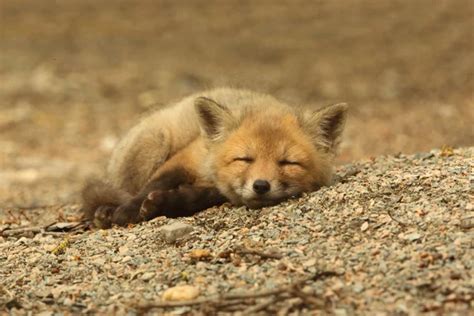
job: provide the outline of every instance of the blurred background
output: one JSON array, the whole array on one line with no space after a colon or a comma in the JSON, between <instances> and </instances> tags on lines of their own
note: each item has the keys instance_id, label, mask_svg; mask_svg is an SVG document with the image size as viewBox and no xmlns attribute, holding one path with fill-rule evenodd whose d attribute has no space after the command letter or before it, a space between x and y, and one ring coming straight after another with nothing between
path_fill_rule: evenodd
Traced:
<instances>
[{"instance_id":1,"label":"blurred background","mask_svg":"<svg viewBox=\"0 0 474 316\"><path fill-rule=\"evenodd\" d=\"M178 1L0 0L0 208L33 208L51 204L77 202L77 191L84 178L101 172L117 139L146 111L200 90L220 86L244 87L272 94L290 103L324 105L334 102L348 102L351 110L338 164L385 154L420 152L443 146L472 146L474 142L474 33L474 2L470 0L433 0L279 1Z\"/></svg>"}]
</instances>

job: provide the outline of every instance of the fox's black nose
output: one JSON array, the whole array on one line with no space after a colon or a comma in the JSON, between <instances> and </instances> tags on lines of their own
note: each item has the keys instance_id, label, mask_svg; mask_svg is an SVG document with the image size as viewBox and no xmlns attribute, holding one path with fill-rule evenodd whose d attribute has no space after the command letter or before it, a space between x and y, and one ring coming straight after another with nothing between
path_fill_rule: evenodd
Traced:
<instances>
[{"instance_id":1,"label":"fox's black nose","mask_svg":"<svg viewBox=\"0 0 474 316\"><path fill-rule=\"evenodd\" d=\"M270 190L270 184L268 181L259 179L253 183L253 187L254 191L258 194L264 194Z\"/></svg>"}]
</instances>

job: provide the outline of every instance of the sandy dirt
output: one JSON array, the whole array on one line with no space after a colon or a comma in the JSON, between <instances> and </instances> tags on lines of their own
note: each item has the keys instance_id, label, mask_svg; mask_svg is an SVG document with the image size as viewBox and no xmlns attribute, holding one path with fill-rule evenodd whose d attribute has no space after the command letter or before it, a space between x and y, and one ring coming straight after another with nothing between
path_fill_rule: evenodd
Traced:
<instances>
[{"instance_id":1,"label":"sandy dirt","mask_svg":"<svg viewBox=\"0 0 474 316\"><path fill-rule=\"evenodd\" d=\"M402 154L363 161L341 167L337 175L337 183L301 198L259 210L225 206L211 208L192 217L175 220L162 217L132 227L85 231L80 223L62 222L47 226L20 228L14 224L0 226L0 307L14 314L39 313L46 315L75 313L131 315L217 315L289 315L464 315L474 308L473 264L474 260L474 208L471 181L474 164L472 148L438 151L407 156ZM178 295L187 301L169 302L164 299ZM74 209L62 207L63 217L67 217Z\"/></svg>"}]
</instances>

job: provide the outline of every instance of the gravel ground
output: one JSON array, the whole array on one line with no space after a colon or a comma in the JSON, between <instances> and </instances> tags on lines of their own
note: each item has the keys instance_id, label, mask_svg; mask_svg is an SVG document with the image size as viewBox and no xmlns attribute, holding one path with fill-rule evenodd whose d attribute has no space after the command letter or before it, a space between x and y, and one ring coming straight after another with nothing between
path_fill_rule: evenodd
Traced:
<instances>
[{"instance_id":1,"label":"gravel ground","mask_svg":"<svg viewBox=\"0 0 474 316\"><path fill-rule=\"evenodd\" d=\"M31 314L49 315L78 313L141 314L224 314L228 313L298 315L302 314L369 315L467 314L473 310L474 286L472 272L474 260L473 246L474 206L472 191L473 185L474 147L459 149L446 148L413 155L384 156L339 167L336 185L274 207L254 210L224 206L207 210L193 217L176 220L161 218L131 227L106 230L88 230L80 223L63 223L32 229L18 230L18 226L28 227L28 219L16 224L3 222L0 228L0 311L14 315ZM77 205L62 206L61 219L73 219L78 209ZM169 301L176 292L165 290L175 288L186 302Z\"/></svg>"},{"instance_id":2,"label":"gravel ground","mask_svg":"<svg viewBox=\"0 0 474 316\"><path fill-rule=\"evenodd\" d=\"M473 18L472 1L384 1L362 0L349 4L343 1L315 1L302 7L299 1L178 1L8 0L0 2L0 277L0 314L79 313L116 314L148 312L158 314L207 313L240 311L244 314L307 313L312 310L338 315L365 314L468 314L472 298L472 178L474 99ZM351 109L337 165L386 154L426 152L447 145L457 148L410 156L384 157L339 167L340 183L295 201L259 211L221 207L175 222L163 218L130 228L102 231L86 230L79 218L78 192L84 179L101 173L117 140L147 111L201 90L221 86L236 86L269 93L289 103L321 105L348 101ZM191 302L160 302L178 296Z\"/></svg>"}]
</instances>

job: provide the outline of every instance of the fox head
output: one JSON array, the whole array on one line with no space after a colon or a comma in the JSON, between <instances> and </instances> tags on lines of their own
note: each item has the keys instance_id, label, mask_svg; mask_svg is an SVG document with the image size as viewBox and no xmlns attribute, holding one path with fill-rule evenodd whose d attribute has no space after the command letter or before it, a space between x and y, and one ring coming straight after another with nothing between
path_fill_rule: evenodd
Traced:
<instances>
[{"instance_id":1,"label":"fox head","mask_svg":"<svg viewBox=\"0 0 474 316\"><path fill-rule=\"evenodd\" d=\"M304 192L313 191L331 182L333 158L340 140L345 121L347 109L347 104L336 104L317 110L296 110L289 107L267 106L250 107L245 111L238 114L234 113L227 107L208 98L200 97L195 100L195 106L203 133L208 141L209 152L207 172L220 191L235 205L245 205L252 208L274 205L290 197L297 196Z\"/></svg>"}]
</instances>

